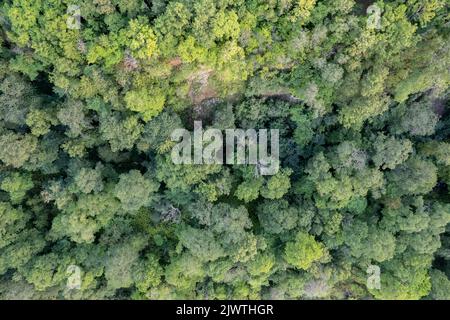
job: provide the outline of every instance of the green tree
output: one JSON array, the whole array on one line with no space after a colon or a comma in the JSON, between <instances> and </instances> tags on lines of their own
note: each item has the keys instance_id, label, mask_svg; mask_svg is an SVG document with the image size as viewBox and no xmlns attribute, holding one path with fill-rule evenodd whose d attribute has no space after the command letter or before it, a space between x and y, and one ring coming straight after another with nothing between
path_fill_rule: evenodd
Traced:
<instances>
[{"instance_id":1,"label":"green tree","mask_svg":"<svg viewBox=\"0 0 450 320\"><path fill-rule=\"evenodd\" d=\"M156 182L143 176L138 170L131 170L130 172L121 175L118 183L115 187L114 192L115 196L119 199L122 205L122 209L128 212L136 211L143 206L148 206L153 199L152 194L158 190L159 184Z\"/></svg>"},{"instance_id":2,"label":"green tree","mask_svg":"<svg viewBox=\"0 0 450 320\"><path fill-rule=\"evenodd\" d=\"M20 203L25 197L27 192L34 187L34 183L30 174L22 174L18 172L14 172L5 178L1 183L0 188L5 191L9 193L10 197L12 203Z\"/></svg>"},{"instance_id":3,"label":"green tree","mask_svg":"<svg viewBox=\"0 0 450 320\"><path fill-rule=\"evenodd\" d=\"M316 241L313 236L303 232L299 232L296 236L294 241L287 243L284 250L284 257L287 263L299 269L307 270L311 267L313 263L318 261L325 255L326 251L325 246L321 243Z\"/></svg>"}]
</instances>

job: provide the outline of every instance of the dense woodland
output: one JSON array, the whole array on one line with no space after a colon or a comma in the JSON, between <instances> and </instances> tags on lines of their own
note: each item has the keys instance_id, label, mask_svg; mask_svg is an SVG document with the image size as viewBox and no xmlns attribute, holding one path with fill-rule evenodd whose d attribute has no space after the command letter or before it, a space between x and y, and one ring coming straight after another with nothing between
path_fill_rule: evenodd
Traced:
<instances>
[{"instance_id":1,"label":"dense woodland","mask_svg":"<svg viewBox=\"0 0 450 320\"><path fill-rule=\"evenodd\" d=\"M450 58L449 0L406 0L374 1L330 0L2 0L0 8L0 299L450 299L450 115L449 108ZM279 129L281 170L274 176L261 176L253 165L174 165L171 159L171 132L178 127L192 129L194 120L202 120L204 128L256 128ZM81 12L81 28L69 28L69 5L79 5ZM381 288L367 287L369 266L380 267ZM67 285L75 265L80 271L81 284L77 289Z\"/></svg>"}]
</instances>

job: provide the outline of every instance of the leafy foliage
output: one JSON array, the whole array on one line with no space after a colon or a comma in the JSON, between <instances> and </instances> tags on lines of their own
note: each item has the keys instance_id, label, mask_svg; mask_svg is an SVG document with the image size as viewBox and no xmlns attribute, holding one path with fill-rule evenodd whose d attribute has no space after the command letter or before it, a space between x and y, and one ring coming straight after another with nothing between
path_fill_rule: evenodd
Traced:
<instances>
[{"instance_id":1,"label":"leafy foliage","mask_svg":"<svg viewBox=\"0 0 450 320\"><path fill-rule=\"evenodd\" d=\"M3 0L0 7L0 299L448 299L450 268L450 144L449 91L450 77L448 0L395 0L374 2L380 12L379 20L364 9L374 1L350 0L219 1L207 0L147 1L99 0ZM176 165L171 158L173 130L181 128L192 129L194 121L202 121L204 129L279 129L280 141L280 170L272 176L261 175L261 165ZM380 267L380 288L368 287L366 270L373 265ZM79 28L74 26L68 5L79 5L82 17Z\"/></svg>"}]
</instances>

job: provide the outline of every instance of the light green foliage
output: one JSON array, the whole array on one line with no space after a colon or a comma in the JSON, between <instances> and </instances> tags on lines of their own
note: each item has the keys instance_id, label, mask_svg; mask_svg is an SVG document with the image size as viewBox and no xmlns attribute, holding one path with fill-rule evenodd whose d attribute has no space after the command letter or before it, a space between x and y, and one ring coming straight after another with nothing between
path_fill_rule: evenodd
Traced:
<instances>
[{"instance_id":1,"label":"light green foliage","mask_svg":"<svg viewBox=\"0 0 450 320\"><path fill-rule=\"evenodd\" d=\"M52 237L58 239L67 236L72 240L78 243L92 243L95 239L95 235L101 228L105 227L119 209L119 203L113 196L107 193L81 195L77 202L73 202L68 204L66 209L60 214L54 218L50 233Z\"/></svg>"},{"instance_id":2,"label":"light green foliage","mask_svg":"<svg viewBox=\"0 0 450 320\"><path fill-rule=\"evenodd\" d=\"M50 254L40 256L35 258L26 268L26 275L25 277L28 282L34 285L35 289L39 291L42 291L56 285L60 284L66 277L66 270L68 266L68 261L62 261L58 255L53 253L48 253Z\"/></svg>"},{"instance_id":3,"label":"light green foliage","mask_svg":"<svg viewBox=\"0 0 450 320\"><path fill-rule=\"evenodd\" d=\"M67 126L69 130L65 133L70 137L76 137L80 135L84 131L89 128L89 122L85 115L83 103L74 101L69 101L61 108L60 108L57 114L58 119L63 125Z\"/></svg>"},{"instance_id":4,"label":"light green foliage","mask_svg":"<svg viewBox=\"0 0 450 320\"><path fill-rule=\"evenodd\" d=\"M5 0L0 5L0 299L448 299L450 255L450 142L449 118L450 50L448 0L369 1L337 0L126 0ZM194 121L202 121L202 129L279 129L279 170L268 176L263 158L256 164L175 164L170 154L177 143L170 138L175 129L193 130ZM380 266L381 288L368 288L366 269L372 265ZM67 289L69 265L80 267L80 289ZM71 18L70 5L79 5L81 12L80 29ZM268 156L273 154L269 133Z\"/></svg>"},{"instance_id":5,"label":"light green foliage","mask_svg":"<svg viewBox=\"0 0 450 320\"><path fill-rule=\"evenodd\" d=\"M192 289L198 281L200 281L203 277L205 272L203 268L203 265L199 259L191 255L187 254L184 254L173 259L167 267L165 271L165 277L167 282L177 288L183 290Z\"/></svg>"},{"instance_id":6,"label":"light green foliage","mask_svg":"<svg viewBox=\"0 0 450 320\"><path fill-rule=\"evenodd\" d=\"M223 11L219 11L215 16L212 22L212 31L213 35L216 39L223 40L236 39L239 35L240 31L239 28L238 17L235 11L230 11L227 12Z\"/></svg>"},{"instance_id":7,"label":"light green foliage","mask_svg":"<svg viewBox=\"0 0 450 320\"><path fill-rule=\"evenodd\" d=\"M128 30L125 31L124 39L124 43L131 51L132 56L141 59L147 59L151 58L154 54L156 50L156 37L153 31L144 19L138 20L134 19L129 22Z\"/></svg>"},{"instance_id":8,"label":"light green foliage","mask_svg":"<svg viewBox=\"0 0 450 320\"><path fill-rule=\"evenodd\" d=\"M273 176L267 179L265 183L261 189L261 196L268 199L279 199L283 197L288 191L291 185L289 177L293 171L287 168L286 170L282 170Z\"/></svg>"},{"instance_id":9,"label":"light green foliage","mask_svg":"<svg viewBox=\"0 0 450 320\"><path fill-rule=\"evenodd\" d=\"M163 269L160 265L157 258L153 255L150 254L145 257L145 260L140 260L133 270L133 280L137 287L140 292L145 293L151 288L158 286L161 282L161 278L163 274Z\"/></svg>"},{"instance_id":10,"label":"light green foliage","mask_svg":"<svg viewBox=\"0 0 450 320\"><path fill-rule=\"evenodd\" d=\"M165 99L164 95L160 92L156 91L150 92L146 89L142 89L137 91L131 91L126 94L124 98L126 102L127 106L130 110L142 113L143 121L147 121L161 112L164 106Z\"/></svg>"},{"instance_id":11,"label":"light green foliage","mask_svg":"<svg viewBox=\"0 0 450 320\"><path fill-rule=\"evenodd\" d=\"M388 110L388 101L383 97L365 97L363 98L357 98L347 106L343 107L341 110L339 119L343 126L347 128L355 127L356 128L360 128L367 119L374 117L383 113Z\"/></svg>"},{"instance_id":12,"label":"light green foliage","mask_svg":"<svg viewBox=\"0 0 450 320\"><path fill-rule=\"evenodd\" d=\"M215 202L220 197L229 195L231 191L233 181L233 177L230 175L229 171L223 171L221 175L214 179L209 181L209 183L205 183L203 182L196 188L195 192L205 197L209 202Z\"/></svg>"},{"instance_id":13,"label":"light green foliage","mask_svg":"<svg viewBox=\"0 0 450 320\"><path fill-rule=\"evenodd\" d=\"M249 262L247 268L250 274L254 276L269 274L272 270L276 262L276 259L274 255L270 253L263 253L258 255L255 258Z\"/></svg>"},{"instance_id":14,"label":"light green foliage","mask_svg":"<svg viewBox=\"0 0 450 320\"><path fill-rule=\"evenodd\" d=\"M112 289L116 289L129 287L134 283L133 278L133 267L138 263L139 253L145 246L145 241L143 237L135 236L133 237L129 237L124 239L123 243L117 244L109 250L105 263L105 277L108 282L108 287Z\"/></svg>"},{"instance_id":15,"label":"light green foliage","mask_svg":"<svg viewBox=\"0 0 450 320\"><path fill-rule=\"evenodd\" d=\"M55 119L50 110L46 112L43 110L37 109L33 109L27 114L26 119L26 123L31 129L32 135L39 136L47 134L50 130L51 126L57 123Z\"/></svg>"},{"instance_id":16,"label":"light green foliage","mask_svg":"<svg viewBox=\"0 0 450 320\"><path fill-rule=\"evenodd\" d=\"M426 267L430 262L429 257L422 255L418 255L414 258L409 251L399 258L391 260L381 267L384 271L381 275L381 289L370 289L371 293L378 299L405 300L416 300L427 295L431 288L430 276L428 274Z\"/></svg>"},{"instance_id":17,"label":"light green foliage","mask_svg":"<svg viewBox=\"0 0 450 320\"><path fill-rule=\"evenodd\" d=\"M120 200L122 205L122 209L126 211L136 211L143 206L149 205L152 200L152 194L158 190L159 184L149 179L142 175L138 170L132 170L126 174L122 174L118 183L115 187L114 195Z\"/></svg>"},{"instance_id":18,"label":"light green foliage","mask_svg":"<svg viewBox=\"0 0 450 320\"><path fill-rule=\"evenodd\" d=\"M356 257L366 259L369 261L375 261L380 262L391 259L394 255L396 247L395 237L389 232L380 228L375 228L368 226L365 222L357 220L343 227L343 234L344 242L350 249L351 254Z\"/></svg>"},{"instance_id":19,"label":"light green foliage","mask_svg":"<svg viewBox=\"0 0 450 320\"><path fill-rule=\"evenodd\" d=\"M7 165L17 168L21 167L30 157L33 152L37 147L37 138L31 135L24 135L11 132L7 132L7 133L0 136L0 150L2 150L0 156L0 160Z\"/></svg>"},{"instance_id":20,"label":"light green foliage","mask_svg":"<svg viewBox=\"0 0 450 320\"><path fill-rule=\"evenodd\" d=\"M220 172L222 168L220 165L195 165L191 164L185 165L177 165L172 162L170 155L166 155L161 157L157 157L157 171L156 176L159 181L165 183L169 189L178 189L183 191L187 191L196 185L207 179L211 175Z\"/></svg>"},{"instance_id":21,"label":"light green foliage","mask_svg":"<svg viewBox=\"0 0 450 320\"><path fill-rule=\"evenodd\" d=\"M101 119L100 131L105 140L109 142L112 152L119 151L126 149L131 149L143 130L143 126L136 117L131 116L124 119L120 119L116 114L111 117Z\"/></svg>"},{"instance_id":22,"label":"light green foliage","mask_svg":"<svg viewBox=\"0 0 450 320\"><path fill-rule=\"evenodd\" d=\"M30 229L32 230L25 230L17 234L17 238L13 239L16 240L10 244L2 249L0 253L0 273L3 274L10 269L15 269L20 268L27 264L29 261L43 250L46 244L46 242L42 236L37 230Z\"/></svg>"},{"instance_id":23,"label":"light green foliage","mask_svg":"<svg viewBox=\"0 0 450 320\"><path fill-rule=\"evenodd\" d=\"M74 182L78 190L83 193L99 192L102 191L104 186L102 180L101 165L94 168L96 169L83 168L78 172L74 178Z\"/></svg>"},{"instance_id":24,"label":"light green foliage","mask_svg":"<svg viewBox=\"0 0 450 320\"><path fill-rule=\"evenodd\" d=\"M1 201L0 205L1 227L0 231L1 237L0 244L0 248L3 248L8 245L15 241L19 236L19 232L23 230L29 218L25 213L21 210L16 209L7 203Z\"/></svg>"},{"instance_id":25,"label":"light green foliage","mask_svg":"<svg viewBox=\"0 0 450 320\"><path fill-rule=\"evenodd\" d=\"M14 172L3 180L0 185L1 189L9 193L10 199L12 203L18 203L22 201L26 195L27 191L33 188L34 184L32 178L30 174L22 174L18 172Z\"/></svg>"},{"instance_id":26,"label":"light green foliage","mask_svg":"<svg viewBox=\"0 0 450 320\"><path fill-rule=\"evenodd\" d=\"M260 190L263 185L264 181L263 178L258 178L254 179L242 182L237 188L235 192L236 197L241 200L248 202L252 201L258 198Z\"/></svg>"},{"instance_id":27,"label":"light green foliage","mask_svg":"<svg viewBox=\"0 0 450 320\"><path fill-rule=\"evenodd\" d=\"M296 236L294 241L287 243L284 252L284 256L287 262L291 265L299 269L306 270L310 268L313 263L319 261L324 255L326 251L324 245L316 241L313 236L306 234L308 233L299 232Z\"/></svg>"},{"instance_id":28,"label":"light green foliage","mask_svg":"<svg viewBox=\"0 0 450 320\"><path fill-rule=\"evenodd\" d=\"M300 0L298 1L294 1L294 14L292 19L295 21L298 19L304 23L303 21L308 20L306 19L310 17L311 11L315 5L316 4L316 0Z\"/></svg>"},{"instance_id":29,"label":"light green foliage","mask_svg":"<svg viewBox=\"0 0 450 320\"><path fill-rule=\"evenodd\" d=\"M212 261L216 260L221 257L224 256L224 252L220 244L215 240L214 235L211 231L195 229L190 227L185 227L180 231L179 236L180 243L190 251L194 256L198 258L202 261Z\"/></svg>"}]
</instances>

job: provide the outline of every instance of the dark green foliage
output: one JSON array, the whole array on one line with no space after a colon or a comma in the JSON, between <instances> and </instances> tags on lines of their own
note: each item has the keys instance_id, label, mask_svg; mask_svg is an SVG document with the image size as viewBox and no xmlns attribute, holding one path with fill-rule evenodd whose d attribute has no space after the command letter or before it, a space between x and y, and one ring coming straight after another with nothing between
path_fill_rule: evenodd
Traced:
<instances>
[{"instance_id":1,"label":"dark green foliage","mask_svg":"<svg viewBox=\"0 0 450 320\"><path fill-rule=\"evenodd\" d=\"M201 0L157 1L121 0L3 0L0 9L0 299L432 299L449 299L450 253L450 134L449 89L450 77L448 0L376 1L381 12L379 24L362 7L372 1L337 0L229 1ZM171 157L173 130L181 128L192 130L195 122L202 120L203 129L279 129L280 138L280 170L274 175L261 175L261 165L175 164ZM73 26L67 8L79 4L82 16L80 29ZM370 287L366 270L380 269L380 287Z\"/></svg>"}]
</instances>

